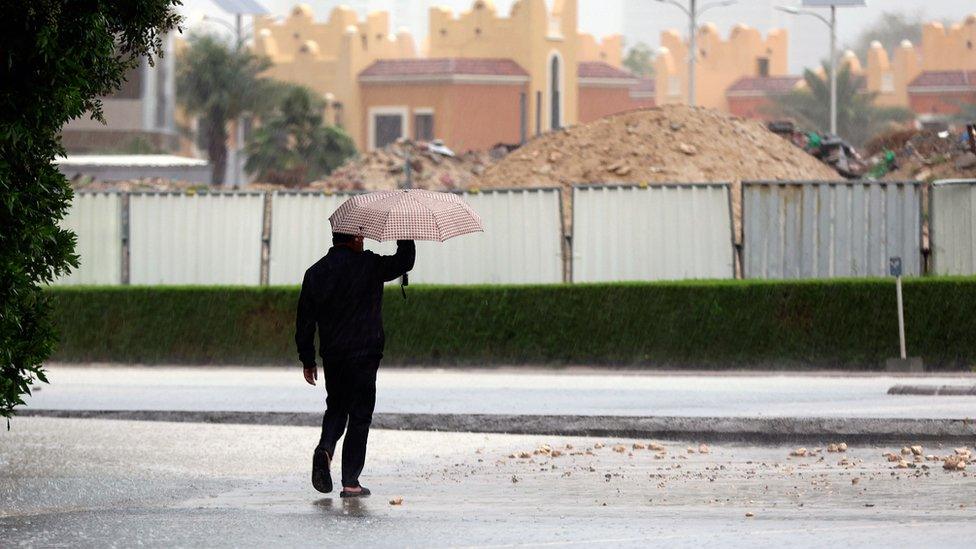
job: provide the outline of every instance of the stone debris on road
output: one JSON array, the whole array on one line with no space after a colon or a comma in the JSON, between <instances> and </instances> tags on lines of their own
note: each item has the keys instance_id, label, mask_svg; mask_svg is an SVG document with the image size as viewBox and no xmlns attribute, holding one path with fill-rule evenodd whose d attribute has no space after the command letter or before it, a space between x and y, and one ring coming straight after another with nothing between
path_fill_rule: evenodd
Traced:
<instances>
[{"instance_id":1,"label":"stone debris on road","mask_svg":"<svg viewBox=\"0 0 976 549\"><path fill-rule=\"evenodd\" d=\"M365 521L363 528L399 528L411 519L421 540L434 514L447 525L498 524L517 519L533 525L548 517L560 517L555 529L586 516L589 530L609 519L619 526L659 518L671 526L674 517L721 517L727 521L741 520L745 512L768 521L805 521L862 528L868 521L905 524L939 517L948 524L967 523L976 505L976 476L958 465L970 461L971 446L950 446L927 441L926 450L954 465L941 471L918 455L902 456L900 449L919 445L912 441L890 446L854 445L843 456L826 460L828 453L797 459L786 456L797 448L726 443L711 443L707 452L626 451L646 441L623 438L606 442L584 437L450 433L375 430L365 479L380 499L347 503L333 496L323 498L309 486L304 462L319 433L311 427L196 424L41 418L17 418L0 447L4 473L0 479L0 528L18 534L11 546L50 546L49 532L71 533L60 542L83 539L91 545L112 545L91 530L93 524L123 524L118 528L141 528L146 504L152 505L154 521L170 515L224 521L235 512L245 520L288 521L304 513L316 520ZM151 546L206 546L202 538L165 539ZM708 442L675 441L653 444L679 450ZM520 540L529 545L554 539L549 532ZM117 509L133 509L135 523L118 520ZM887 453L917 467L891 468ZM69 520L80 511L86 514L79 530ZM461 539L442 538L445 545L461 545ZM385 539L403 544L409 541L394 535ZM606 530L607 537L633 534ZM494 544L518 541L493 537ZM487 536L466 543L484 545ZM137 545L127 537L116 545Z\"/></svg>"},{"instance_id":2,"label":"stone debris on road","mask_svg":"<svg viewBox=\"0 0 976 549\"><path fill-rule=\"evenodd\" d=\"M942 461L946 471L964 471L972 456L972 451L967 447L954 448L952 453L943 457L935 455L923 456L923 446L918 444L904 445L896 451L887 451L880 454L883 459L876 468L887 462L893 470L915 470L914 476L930 476L930 468L924 461ZM834 468L823 456L824 447L807 448L799 447L790 451L787 460L795 457L814 458L818 466L829 470ZM764 461L758 464L747 462L749 466L783 471L792 475L798 468L807 468L811 462L804 460L796 466L772 461ZM667 448L662 443L634 441L629 446L634 450L649 449L656 452L652 454L654 460L668 460ZM551 460L564 455L547 443L538 447L534 454L549 457L551 461L542 463L541 471L559 469ZM853 471L872 466L862 458L854 457L844 457L835 463L838 469ZM711 448L702 442L697 449L691 446L686 448L686 452L670 456L670 461L687 460L689 454L706 455L711 453ZM605 445L599 442L590 447L567 453L567 457L584 456L599 456ZM640 459L640 454L629 451L624 443L613 443L608 446L612 453L624 455L629 459ZM826 444L826 451L832 453L849 451L846 442ZM588 472L599 471L593 464L577 466L573 470ZM852 486L860 485L864 472L849 479ZM681 464L672 463L665 466L667 470L676 471L683 469ZM605 473L604 478L607 483L619 473ZM524 451L512 452L509 457L529 454ZM570 477L573 471L564 471L561 476ZM727 469L725 464L712 470L717 471ZM705 477L714 482L716 475L710 474ZM816 485L821 481L814 479L812 483ZM525 463L537 464L534 460Z\"/></svg>"}]
</instances>

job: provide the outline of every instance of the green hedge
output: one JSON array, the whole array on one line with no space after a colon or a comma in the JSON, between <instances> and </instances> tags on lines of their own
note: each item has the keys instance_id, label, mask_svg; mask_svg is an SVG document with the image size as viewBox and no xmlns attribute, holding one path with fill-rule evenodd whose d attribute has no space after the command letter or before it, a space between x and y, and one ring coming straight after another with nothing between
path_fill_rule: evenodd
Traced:
<instances>
[{"instance_id":1,"label":"green hedge","mask_svg":"<svg viewBox=\"0 0 976 549\"><path fill-rule=\"evenodd\" d=\"M888 279L820 281L698 281L662 283L552 285L540 286L410 287L406 301L391 287L386 297L387 362L435 364L643 364L666 366L810 365L820 367L876 367L898 350L894 281ZM161 287L54 288L49 291L62 341L55 360L156 363L296 363L293 333L297 288ZM929 278L904 281L909 352L933 366L960 369L976 362L976 278Z\"/></svg>"}]
</instances>

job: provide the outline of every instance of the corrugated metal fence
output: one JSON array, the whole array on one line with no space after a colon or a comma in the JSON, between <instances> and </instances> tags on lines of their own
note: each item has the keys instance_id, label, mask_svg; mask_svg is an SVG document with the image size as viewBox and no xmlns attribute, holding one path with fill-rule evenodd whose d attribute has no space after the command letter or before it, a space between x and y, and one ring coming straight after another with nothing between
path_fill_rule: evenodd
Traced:
<instances>
[{"instance_id":1,"label":"corrugated metal fence","mask_svg":"<svg viewBox=\"0 0 976 549\"><path fill-rule=\"evenodd\" d=\"M742 210L744 234L743 247L744 276L750 278L807 278L853 276L887 276L889 256L902 257L905 276L921 274L921 201L920 184L916 182L878 182L856 181L849 182L743 182Z\"/></svg>"},{"instance_id":2,"label":"corrugated metal fence","mask_svg":"<svg viewBox=\"0 0 976 549\"><path fill-rule=\"evenodd\" d=\"M332 241L328 217L350 194L281 192L270 194L253 192L219 193L78 193L63 224L77 233L82 267L56 283L61 284L216 284L243 285L300 283L305 269L326 253ZM443 243L418 242L418 263L410 278L417 283L469 284L482 283L556 283L562 281L562 224L558 189L518 189L467 193L465 198L483 218L487 232L462 237ZM392 253L396 244L367 241L367 248L382 253Z\"/></svg>"},{"instance_id":3,"label":"corrugated metal fence","mask_svg":"<svg viewBox=\"0 0 976 549\"><path fill-rule=\"evenodd\" d=\"M937 182L932 187L930 197L930 206L932 213L930 217L930 233L932 249L933 270L935 274L958 275L969 275L976 274L976 180L950 180Z\"/></svg>"},{"instance_id":4,"label":"corrugated metal fence","mask_svg":"<svg viewBox=\"0 0 976 549\"><path fill-rule=\"evenodd\" d=\"M214 284L255 285L260 283L263 193L213 193L194 195L178 193L135 193L130 196L129 230L130 280L131 284Z\"/></svg>"},{"instance_id":5,"label":"corrugated metal fence","mask_svg":"<svg viewBox=\"0 0 976 549\"><path fill-rule=\"evenodd\" d=\"M573 192L573 280L577 282L727 278L734 278L734 257L730 193L729 184L683 184L644 186L576 186Z\"/></svg>"},{"instance_id":6,"label":"corrugated metal fence","mask_svg":"<svg viewBox=\"0 0 976 549\"><path fill-rule=\"evenodd\" d=\"M419 243L413 282L453 284L494 283L553 283L563 281L563 257L572 259L568 280L580 282L735 277L729 184L700 185L582 186L573 189L573 242L564 250L560 195L557 189L492 190L463 196L483 217L487 232L440 243ZM77 232L81 267L57 284L297 284L308 266L324 254L330 244L329 214L350 195L315 193L78 193L62 225ZM752 278L810 278L844 276L886 276L889 256L901 256L906 276L921 274L922 188L918 182L745 182L741 197L743 231L742 276ZM976 274L976 181L938 183L931 188L929 209L934 271L939 274ZM371 250L390 253L394 243L367 243Z\"/></svg>"},{"instance_id":7,"label":"corrugated metal fence","mask_svg":"<svg viewBox=\"0 0 976 549\"><path fill-rule=\"evenodd\" d=\"M80 258L80 266L68 275L56 281L57 284L74 285L114 285L122 282L122 244L121 195L114 193L76 193L68 213L62 223L63 227L72 230L77 236L76 252Z\"/></svg>"},{"instance_id":8,"label":"corrugated metal fence","mask_svg":"<svg viewBox=\"0 0 976 549\"><path fill-rule=\"evenodd\" d=\"M463 236L443 243L418 242L418 257L415 270L411 272L411 281L417 283L455 284L496 283L554 283L562 281L561 262L561 221L559 211L559 192L555 189L521 189L517 190L495 190L464 194L464 199L482 216L486 232ZM327 217L352 194L325 195L321 193L275 193L272 202L270 284L296 284L301 282L305 269L323 255L331 244L331 229ZM367 247L380 253L393 253L395 244L367 241Z\"/></svg>"}]
</instances>

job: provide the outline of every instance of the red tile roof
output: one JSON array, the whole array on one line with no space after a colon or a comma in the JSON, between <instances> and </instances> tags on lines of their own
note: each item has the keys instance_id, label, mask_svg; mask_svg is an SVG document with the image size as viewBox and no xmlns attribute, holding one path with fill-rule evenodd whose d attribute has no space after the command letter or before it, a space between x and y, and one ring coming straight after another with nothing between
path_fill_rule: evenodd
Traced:
<instances>
[{"instance_id":1,"label":"red tile roof","mask_svg":"<svg viewBox=\"0 0 976 549\"><path fill-rule=\"evenodd\" d=\"M921 73L909 83L908 89L923 90L927 88L953 88L976 89L976 71L927 71Z\"/></svg>"},{"instance_id":2,"label":"red tile roof","mask_svg":"<svg viewBox=\"0 0 976 549\"><path fill-rule=\"evenodd\" d=\"M586 61L578 63L577 74L578 78L609 79L623 79L632 80L638 78L630 72L614 67L606 62L598 61Z\"/></svg>"},{"instance_id":3,"label":"red tile roof","mask_svg":"<svg viewBox=\"0 0 976 549\"><path fill-rule=\"evenodd\" d=\"M510 76L527 77L528 73L512 60L496 58L421 58L417 59L398 59L378 60L359 73L359 78L365 78L448 76Z\"/></svg>"},{"instance_id":4,"label":"red tile roof","mask_svg":"<svg viewBox=\"0 0 976 549\"><path fill-rule=\"evenodd\" d=\"M726 91L726 96L752 96L783 95L788 93L794 89L803 79L799 76L794 76L751 77L745 77L741 78L731 85Z\"/></svg>"}]
</instances>

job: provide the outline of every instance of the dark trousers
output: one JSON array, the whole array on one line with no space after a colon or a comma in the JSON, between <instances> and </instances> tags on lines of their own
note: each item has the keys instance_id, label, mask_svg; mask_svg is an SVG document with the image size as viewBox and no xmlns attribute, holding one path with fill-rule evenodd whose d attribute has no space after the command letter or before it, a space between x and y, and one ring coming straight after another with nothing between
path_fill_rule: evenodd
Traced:
<instances>
[{"instance_id":1,"label":"dark trousers","mask_svg":"<svg viewBox=\"0 0 976 549\"><path fill-rule=\"evenodd\" d=\"M327 393L326 410L323 419L321 437L317 449L324 449L333 458L338 439L346 432L342 455L342 486L355 487L359 485L359 477L364 467L368 435L375 404L376 375L379 364L379 358L345 362L329 361L324 368L324 376Z\"/></svg>"}]
</instances>

